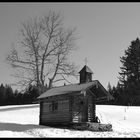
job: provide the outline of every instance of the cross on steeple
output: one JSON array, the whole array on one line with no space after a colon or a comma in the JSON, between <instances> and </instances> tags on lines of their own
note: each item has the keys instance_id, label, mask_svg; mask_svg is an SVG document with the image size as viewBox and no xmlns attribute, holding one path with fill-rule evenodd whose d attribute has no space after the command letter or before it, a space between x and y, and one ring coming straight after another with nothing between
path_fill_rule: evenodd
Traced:
<instances>
[{"instance_id":1,"label":"cross on steeple","mask_svg":"<svg viewBox=\"0 0 140 140\"><path fill-rule=\"evenodd\" d=\"M87 61L87 57L84 59L85 65L87 65L88 59Z\"/></svg>"}]
</instances>

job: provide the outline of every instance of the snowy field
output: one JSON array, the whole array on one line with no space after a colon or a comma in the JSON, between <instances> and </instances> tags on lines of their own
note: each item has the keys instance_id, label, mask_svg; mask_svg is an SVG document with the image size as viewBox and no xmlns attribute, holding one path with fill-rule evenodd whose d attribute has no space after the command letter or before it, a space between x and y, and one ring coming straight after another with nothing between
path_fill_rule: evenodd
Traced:
<instances>
[{"instance_id":1,"label":"snowy field","mask_svg":"<svg viewBox=\"0 0 140 140\"><path fill-rule=\"evenodd\" d=\"M30 105L10 106L6 106L0 107L0 137L52 137L72 137L70 138L77 137L83 137L81 138L88 137L86 138L95 137L103 137L107 138L114 137L131 137L129 138L136 137L140 137L140 107L127 107L121 106L97 105L96 108L96 113L100 119L102 123L111 123L113 127L113 131L111 132L100 132L82 131L65 129L49 127L47 126L42 126L38 125L39 123L39 106L40 105L36 104L34 105Z\"/></svg>"}]
</instances>

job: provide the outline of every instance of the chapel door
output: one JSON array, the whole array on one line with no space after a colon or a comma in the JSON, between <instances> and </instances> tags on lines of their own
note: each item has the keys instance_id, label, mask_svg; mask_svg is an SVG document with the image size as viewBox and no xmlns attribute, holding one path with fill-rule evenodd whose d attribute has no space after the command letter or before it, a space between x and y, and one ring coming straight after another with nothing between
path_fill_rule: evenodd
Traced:
<instances>
[{"instance_id":1,"label":"chapel door","mask_svg":"<svg viewBox=\"0 0 140 140\"><path fill-rule=\"evenodd\" d=\"M84 106L83 97L80 95L74 97L73 108L73 114L72 112L73 116L73 122L83 122L83 116Z\"/></svg>"}]
</instances>

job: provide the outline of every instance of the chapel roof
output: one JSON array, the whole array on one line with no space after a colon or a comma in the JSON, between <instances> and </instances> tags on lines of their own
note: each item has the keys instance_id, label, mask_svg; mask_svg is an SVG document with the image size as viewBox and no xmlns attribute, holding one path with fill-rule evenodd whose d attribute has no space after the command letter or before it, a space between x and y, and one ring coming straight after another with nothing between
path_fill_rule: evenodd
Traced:
<instances>
[{"instance_id":1,"label":"chapel roof","mask_svg":"<svg viewBox=\"0 0 140 140\"><path fill-rule=\"evenodd\" d=\"M112 98L112 97L101 84L98 80L96 80L86 83L78 84L74 84L62 86L52 88L48 90L39 96L38 99L41 99L52 96L66 94L71 93L82 92L80 91L85 91L89 88L93 86L99 86L99 84L101 88L103 93L110 98Z\"/></svg>"}]
</instances>

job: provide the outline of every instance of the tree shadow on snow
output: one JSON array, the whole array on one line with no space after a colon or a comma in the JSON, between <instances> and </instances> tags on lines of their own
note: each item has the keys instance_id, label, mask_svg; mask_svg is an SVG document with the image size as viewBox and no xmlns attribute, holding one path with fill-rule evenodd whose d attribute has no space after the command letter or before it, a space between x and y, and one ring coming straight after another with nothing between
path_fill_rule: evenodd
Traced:
<instances>
[{"instance_id":1,"label":"tree shadow on snow","mask_svg":"<svg viewBox=\"0 0 140 140\"><path fill-rule=\"evenodd\" d=\"M4 108L0 108L0 111L8 111L17 110L26 109L30 108L28 109L35 108L40 107L38 106L40 105L36 104L32 106L21 106L23 105L19 106L21 105L14 107Z\"/></svg>"},{"instance_id":2,"label":"tree shadow on snow","mask_svg":"<svg viewBox=\"0 0 140 140\"><path fill-rule=\"evenodd\" d=\"M50 129L51 128L56 129L54 128L59 129L67 129L73 131L75 131L75 129L71 127L65 126L53 126L41 125L27 124L22 124L12 123L8 123L0 122L0 131L11 131L20 132L24 132L29 130L38 129Z\"/></svg>"},{"instance_id":3,"label":"tree shadow on snow","mask_svg":"<svg viewBox=\"0 0 140 140\"><path fill-rule=\"evenodd\" d=\"M12 131L21 132L33 129L39 129L48 128L50 127L39 125L27 124L23 124L9 123L4 123L0 122L0 131Z\"/></svg>"}]
</instances>

